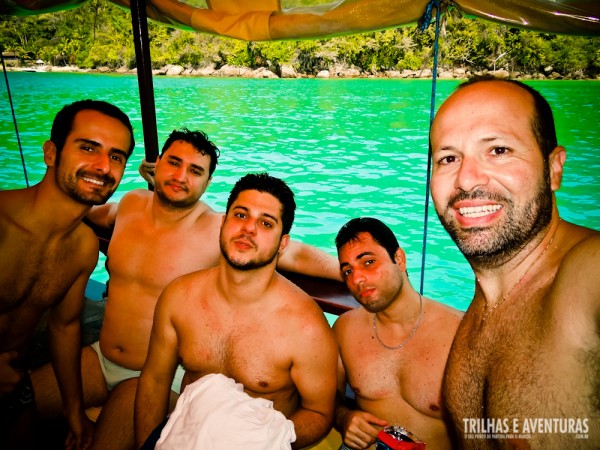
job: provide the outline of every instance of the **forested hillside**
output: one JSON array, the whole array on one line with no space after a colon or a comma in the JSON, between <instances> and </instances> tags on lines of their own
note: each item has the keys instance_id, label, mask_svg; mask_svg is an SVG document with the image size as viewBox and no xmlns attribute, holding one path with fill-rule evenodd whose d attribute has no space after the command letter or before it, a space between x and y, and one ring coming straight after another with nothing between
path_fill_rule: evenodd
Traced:
<instances>
[{"instance_id":1,"label":"forested hillside","mask_svg":"<svg viewBox=\"0 0 600 450\"><path fill-rule=\"evenodd\" d=\"M175 64L192 68L229 65L243 66L252 68L267 67L276 71L284 64L289 64L299 73L311 75L334 66L355 68L366 74L376 74L390 70L418 70L432 65L433 26L423 34L413 26L323 40L264 42L248 42L171 28L150 22L151 54L154 68ZM600 38L557 35L521 30L484 21L458 17L455 13L447 17L441 40L439 65L442 70L462 69L473 71L505 69L523 74L555 74L568 78L597 78L600 74ZM57 13L26 17L0 17L0 50L7 52L17 52L22 59L33 61L40 59L52 65L75 65L84 69L105 66L112 68L136 67L129 13L104 0L95 0L79 8Z\"/></svg>"}]
</instances>

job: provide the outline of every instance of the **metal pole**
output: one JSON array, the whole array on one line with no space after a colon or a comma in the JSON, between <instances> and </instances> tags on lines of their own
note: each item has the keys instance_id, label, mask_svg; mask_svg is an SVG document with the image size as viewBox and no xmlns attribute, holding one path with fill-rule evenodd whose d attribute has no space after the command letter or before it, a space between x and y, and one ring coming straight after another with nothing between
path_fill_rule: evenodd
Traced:
<instances>
[{"instance_id":1,"label":"metal pole","mask_svg":"<svg viewBox=\"0 0 600 450\"><path fill-rule=\"evenodd\" d=\"M145 0L131 0L132 29L133 29L137 69L138 83L144 139L145 155L146 161L151 162L155 162L158 155L158 143L154 94L152 76L152 67L149 47L148 28L146 8Z\"/></svg>"}]
</instances>

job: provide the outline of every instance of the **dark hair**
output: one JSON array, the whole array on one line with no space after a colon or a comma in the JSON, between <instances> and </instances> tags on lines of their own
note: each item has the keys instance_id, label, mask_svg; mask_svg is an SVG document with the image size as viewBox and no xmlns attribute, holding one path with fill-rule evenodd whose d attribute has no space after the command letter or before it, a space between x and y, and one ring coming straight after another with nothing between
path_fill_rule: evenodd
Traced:
<instances>
[{"instance_id":1,"label":"dark hair","mask_svg":"<svg viewBox=\"0 0 600 450\"><path fill-rule=\"evenodd\" d=\"M369 233L375 241L385 249L393 261L395 261L395 254L400 246L397 239L391 229L381 221L377 219L368 217L360 217L351 220L342 226L335 239L336 247L338 251L346 244L352 241L357 241L359 233Z\"/></svg>"},{"instance_id":2,"label":"dark hair","mask_svg":"<svg viewBox=\"0 0 600 450\"><path fill-rule=\"evenodd\" d=\"M197 151L203 155L207 155L210 157L209 176L211 176L216 168L218 158L220 155L220 151L213 142L209 140L207 135L200 130L192 131L184 127L180 129L172 131L162 148L161 155L165 153L172 144L177 141L183 141L192 145Z\"/></svg>"},{"instance_id":3,"label":"dark hair","mask_svg":"<svg viewBox=\"0 0 600 450\"><path fill-rule=\"evenodd\" d=\"M56 147L57 151L57 156L59 158L67 138L72 129L76 114L84 110L93 110L114 118L120 121L130 132L130 144L127 156L130 156L135 145L134 135L132 126L128 116L120 109L114 105L103 101L87 99L76 101L63 107L56 115L52 126L50 139Z\"/></svg>"},{"instance_id":4,"label":"dark hair","mask_svg":"<svg viewBox=\"0 0 600 450\"><path fill-rule=\"evenodd\" d=\"M241 192L248 190L257 190L257 191L270 194L279 200L282 206L282 220L283 234L289 234L294 220L296 205L293 193L286 183L280 179L271 176L267 173L257 173L246 175L236 182L230 194L226 208L226 213L228 213L230 208Z\"/></svg>"},{"instance_id":5,"label":"dark hair","mask_svg":"<svg viewBox=\"0 0 600 450\"><path fill-rule=\"evenodd\" d=\"M544 157L547 159L554 148L558 145L554 119L551 107L546 99L535 89L518 80L496 78L490 75L484 75L471 78L457 87L457 90L482 82L491 81L496 81L509 83L517 86L528 92L533 97L533 113L530 122L531 129Z\"/></svg>"}]
</instances>

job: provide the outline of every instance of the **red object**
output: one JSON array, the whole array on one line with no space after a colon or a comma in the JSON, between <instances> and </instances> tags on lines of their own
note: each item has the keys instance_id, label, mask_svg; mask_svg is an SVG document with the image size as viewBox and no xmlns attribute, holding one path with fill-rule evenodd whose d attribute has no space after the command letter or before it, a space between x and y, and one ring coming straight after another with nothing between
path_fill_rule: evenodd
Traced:
<instances>
[{"instance_id":1,"label":"red object","mask_svg":"<svg viewBox=\"0 0 600 450\"><path fill-rule=\"evenodd\" d=\"M377 436L377 440L384 444L391 450L425 450L426 446L425 442L411 442L401 441L392 435L387 433L385 429L380 431Z\"/></svg>"}]
</instances>

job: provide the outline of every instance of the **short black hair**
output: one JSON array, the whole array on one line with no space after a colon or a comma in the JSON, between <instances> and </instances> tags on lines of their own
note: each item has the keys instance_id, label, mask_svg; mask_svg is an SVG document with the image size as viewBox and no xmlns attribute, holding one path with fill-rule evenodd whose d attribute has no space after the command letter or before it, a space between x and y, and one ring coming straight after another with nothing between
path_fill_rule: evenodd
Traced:
<instances>
[{"instance_id":1,"label":"short black hair","mask_svg":"<svg viewBox=\"0 0 600 450\"><path fill-rule=\"evenodd\" d=\"M335 239L336 247L338 251L349 242L358 240L358 233L369 233L375 241L385 249L393 261L395 261L395 255L400 246L397 239L391 229L381 221L377 219L369 217L359 217L351 220L341 227Z\"/></svg>"},{"instance_id":2,"label":"short black hair","mask_svg":"<svg viewBox=\"0 0 600 450\"><path fill-rule=\"evenodd\" d=\"M282 222L283 234L289 234L294 220L296 205L294 198L294 194L284 181L278 178L270 176L268 173L252 173L246 175L236 182L230 194L226 208L226 214L229 212L230 208L241 192L248 190L256 190L260 192L267 193L278 199L282 206Z\"/></svg>"},{"instance_id":3,"label":"short black hair","mask_svg":"<svg viewBox=\"0 0 600 450\"><path fill-rule=\"evenodd\" d=\"M183 141L192 145L197 151L203 155L208 155L210 158L209 177L211 177L216 168L220 154L219 150L213 142L209 140L207 134L199 130L191 131L185 127L179 129L173 130L162 147L161 156L165 153L174 142L179 141Z\"/></svg>"},{"instance_id":4,"label":"short black hair","mask_svg":"<svg viewBox=\"0 0 600 450\"><path fill-rule=\"evenodd\" d=\"M56 147L57 151L57 156L59 158L67 138L72 129L75 116L81 111L86 110L93 110L114 118L120 121L130 132L130 145L128 149L127 157L131 156L135 143L133 128L128 116L120 109L116 106L104 101L87 99L76 101L63 107L56 115L52 126L50 139Z\"/></svg>"},{"instance_id":5,"label":"short black hair","mask_svg":"<svg viewBox=\"0 0 600 450\"><path fill-rule=\"evenodd\" d=\"M554 118L551 107L546 99L537 90L526 84L520 81L512 79L503 79L488 75L481 75L470 78L465 82L457 86L457 90L476 84L483 82L496 81L509 83L517 86L523 89L530 94L533 100L533 113L530 122L532 132L540 148L545 159L547 159L551 153L558 145Z\"/></svg>"}]
</instances>

